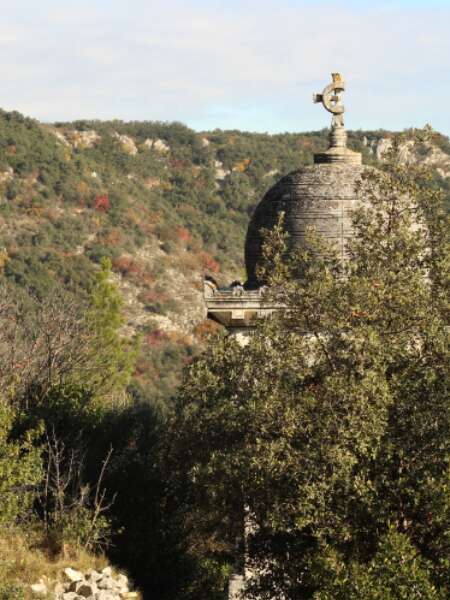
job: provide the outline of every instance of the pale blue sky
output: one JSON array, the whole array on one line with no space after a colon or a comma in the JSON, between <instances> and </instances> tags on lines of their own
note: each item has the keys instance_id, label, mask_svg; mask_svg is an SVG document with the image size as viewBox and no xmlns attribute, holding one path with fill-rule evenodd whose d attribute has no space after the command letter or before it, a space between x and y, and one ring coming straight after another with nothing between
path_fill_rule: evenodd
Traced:
<instances>
[{"instance_id":1,"label":"pale blue sky","mask_svg":"<svg viewBox=\"0 0 450 600\"><path fill-rule=\"evenodd\" d=\"M349 128L376 128L397 129L429 123L436 129L450 135L450 0L346 0L336 1L314 0L69 0L0 0L0 105L46 121L82 118L118 118L128 120L179 120L197 129L234 128L258 131L302 131L328 127L329 117L320 107L312 104L312 93L321 91L334 71L339 71L347 78L346 123Z\"/></svg>"}]
</instances>

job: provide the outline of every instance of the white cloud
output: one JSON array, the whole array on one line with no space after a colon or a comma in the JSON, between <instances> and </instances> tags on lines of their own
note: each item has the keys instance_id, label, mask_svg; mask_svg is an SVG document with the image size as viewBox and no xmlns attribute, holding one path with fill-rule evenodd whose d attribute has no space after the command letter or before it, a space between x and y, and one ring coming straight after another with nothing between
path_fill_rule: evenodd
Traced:
<instances>
[{"instance_id":1,"label":"white cloud","mask_svg":"<svg viewBox=\"0 0 450 600\"><path fill-rule=\"evenodd\" d=\"M169 0L130 0L126 3L115 0L98 0L61 3L54 0L16 0L14 7L1 1L0 47L2 51L0 104L46 120L89 117L108 118L181 120L200 127L236 127L302 130L326 126L329 120L310 100L312 93L320 91L327 82L331 71L341 70L349 82L347 98L349 126L398 128L430 122L450 134L450 124L444 107L450 92L450 38L447 33L450 8L402 8L383 4L353 7L348 3L312 3L288 0L255 0L236 3Z\"/></svg>"}]
</instances>

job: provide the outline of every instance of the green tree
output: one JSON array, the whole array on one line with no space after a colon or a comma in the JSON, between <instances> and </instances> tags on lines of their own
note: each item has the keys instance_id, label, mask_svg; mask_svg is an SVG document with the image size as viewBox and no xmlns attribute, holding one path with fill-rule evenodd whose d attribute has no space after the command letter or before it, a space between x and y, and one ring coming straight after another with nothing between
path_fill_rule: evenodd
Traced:
<instances>
[{"instance_id":1,"label":"green tree","mask_svg":"<svg viewBox=\"0 0 450 600\"><path fill-rule=\"evenodd\" d=\"M111 262L107 259L102 259L101 268L97 275L95 284L91 295L90 306L86 318L87 326L91 333L85 362L84 379L88 370L91 377L90 387L96 390L99 395L106 396L114 393L124 393L130 380L137 357L139 348L139 339L133 341L121 335L120 330L123 324L123 301L116 287L111 281Z\"/></svg>"},{"instance_id":2,"label":"green tree","mask_svg":"<svg viewBox=\"0 0 450 600\"><path fill-rule=\"evenodd\" d=\"M14 525L18 517L25 518L35 498L37 487L43 475L41 456L41 450L33 446L33 434L28 434L23 440L15 441L10 439L14 422L14 415L3 399L0 399L0 528Z\"/></svg>"},{"instance_id":3,"label":"green tree","mask_svg":"<svg viewBox=\"0 0 450 600\"><path fill-rule=\"evenodd\" d=\"M5 283L0 288L0 382L4 391L14 403L30 412L33 404L37 406L51 398L66 397L83 399L82 403L115 402L123 398L130 380L137 355L139 340L131 340L121 334L123 301L111 279L110 262L104 258L100 269L96 274L89 299L82 299L52 287L44 300L32 294L17 294L13 287Z\"/></svg>"},{"instance_id":4,"label":"green tree","mask_svg":"<svg viewBox=\"0 0 450 600\"><path fill-rule=\"evenodd\" d=\"M364 204L354 215L355 237L349 247L349 261L341 265L331 249L311 231L307 248L289 255L282 223L268 235L261 275L269 285L269 299L287 307L264 322L244 349L231 339L217 342L190 370L182 389L173 425L174 443L173 457L187 474L186 529L192 552L200 561L215 560L221 565L231 561L246 545L248 566L255 572L248 593L259 597L318 598L336 583L337 571L324 568L324 556L334 556L341 570L352 568L360 574L370 567L364 598L416 598L416 578L397 568L402 545L418 555L417 571L426 599L450 593L448 552L450 513L449 463L450 459L450 406L448 400L448 225L442 209L443 191L429 186L426 174L401 165L393 156L385 172L367 171L360 190ZM376 582L382 555L391 566L389 583ZM397 595L376 595L383 585L394 591L401 583L403 591ZM243 522L250 526L243 539Z\"/></svg>"}]
</instances>

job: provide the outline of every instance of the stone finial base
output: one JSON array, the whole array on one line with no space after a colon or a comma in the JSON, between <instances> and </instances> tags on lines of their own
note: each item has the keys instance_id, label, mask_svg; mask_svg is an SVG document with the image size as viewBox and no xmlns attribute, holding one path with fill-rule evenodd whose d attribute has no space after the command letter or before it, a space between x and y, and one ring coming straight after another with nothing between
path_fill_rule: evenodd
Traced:
<instances>
[{"instance_id":1,"label":"stone finial base","mask_svg":"<svg viewBox=\"0 0 450 600\"><path fill-rule=\"evenodd\" d=\"M362 155L349 149L346 147L347 137L346 131L343 125L333 125L330 131L329 139L330 141L330 147L326 152L314 154L314 162L317 164L333 164L337 163L352 164L362 164Z\"/></svg>"},{"instance_id":2,"label":"stone finial base","mask_svg":"<svg viewBox=\"0 0 450 600\"><path fill-rule=\"evenodd\" d=\"M362 164L362 157L361 153L355 152L345 147L334 147L322 153L318 153L314 155L314 164L353 164L358 165Z\"/></svg>"}]
</instances>

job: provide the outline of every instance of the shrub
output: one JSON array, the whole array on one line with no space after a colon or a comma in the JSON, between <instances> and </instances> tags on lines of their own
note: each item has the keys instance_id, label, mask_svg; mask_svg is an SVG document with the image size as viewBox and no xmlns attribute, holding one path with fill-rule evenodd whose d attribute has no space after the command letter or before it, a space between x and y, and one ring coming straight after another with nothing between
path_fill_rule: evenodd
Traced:
<instances>
[{"instance_id":1,"label":"shrub","mask_svg":"<svg viewBox=\"0 0 450 600\"><path fill-rule=\"evenodd\" d=\"M107 212L110 208L110 203L109 196L105 194L106 195L100 195L96 196L95 200L94 205L95 210L102 212Z\"/></svg>"},{"instance_id":2,"label":"shrub","mask_svg":"<svg viewBox=\"0 0 450 600\"><path fill-rule=\"evenodd\" d=\"M369 564L354 563L348 568L333 557L331 561L334 572L330 578L330 573L321 573L322 580L330 579L326 589L314 595L314 600L370 600L444 600L444 596L437 591L430 578L431 567L414 546L406 535L398 533L393 527L381 541L377 552Z\"/></svg>"},{"instance_id":3,"label":"shrub","mask_svg":"<svg viewBox=\"0 0 450 600\"><path fill-rule=\"evenodd\" d=\"M10 526L19 516L23 518L30 509L35 498L37 485L41 480L42 474L41 451L33 446L33 434L29 434L24 441L11 441L10 436L13 428L14 414L0 398L0 527Z\"/></svg>"},{"instance_id":4,"label":"shrub","mask_svg":"<svg viewBox=\"0 0 450 600\"><path fill-rule=\"evenodd\" d=\"M211 256L207 253L207 252L204 251L200 252L200 259L204 269L217 273L220 271L220 264Z\"/></svg>"},{"instance_id":5,"label":"shrub","mask_svg":"<svg viewBox=\"0 0 450 600\"><path fill-rule=\"evenodd\" d=\"M131 257L127 256L122 256L117 258L112 261L112 265L114 270L119 272L123 276L129 276L133 274L137 274L141 272L141 268Z\"/></svg>"},{"instance_id":6,"label":"shrub","mask_svg":"<svg viewBox=\"0 0 450 600\"><path fill-rule=\"evenodd\" d=\"M0 600L25 600L24 592L23 588L16 585L6 584L0 584Z\"/></svg>"}]
</instances>

